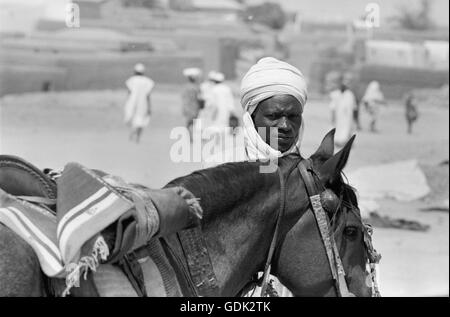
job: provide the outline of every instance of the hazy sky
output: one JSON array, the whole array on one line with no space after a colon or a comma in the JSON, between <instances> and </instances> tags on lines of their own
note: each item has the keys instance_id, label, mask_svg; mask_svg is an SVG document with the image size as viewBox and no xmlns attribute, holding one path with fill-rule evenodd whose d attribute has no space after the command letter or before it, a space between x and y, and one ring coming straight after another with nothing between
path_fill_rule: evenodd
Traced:
<instances>
[{"instance_id":1,"label":"hazy sky","mask_svg":"<svg viewBox=\"0 0 450 317\"><path fill-rule=\"evenodd\" d=\"M0 8L17 7L23 7L25 11L27 9L31 10L35 9L39 11L46 17L54 19L64 20L65 12L65 8L66 4L70 2L66 0L0 0Z\"/></svg>"}]
</instances>

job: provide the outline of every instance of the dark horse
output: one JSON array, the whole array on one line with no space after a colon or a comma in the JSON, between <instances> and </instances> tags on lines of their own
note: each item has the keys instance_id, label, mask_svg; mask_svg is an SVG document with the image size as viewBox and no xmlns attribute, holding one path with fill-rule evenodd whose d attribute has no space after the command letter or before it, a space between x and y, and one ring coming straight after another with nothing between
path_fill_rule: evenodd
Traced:
<instances>
[{"instance_id":1,"label":"dark horse","mask_svg":"<svg viewBox=\"0 0 450 317\"><path fill-rule=\"evenodd\" d=\"M277 173L260 173L261 162L242 162L225 164L214 168L198 171L170 182L166 187L183 186L199 198L204 214L201 226L218 284L218 296L237 296L256 273L263 270L274 230L280 203L280 181ZM285 211L281 222L279 234L282 242L276 250L271 273L276 276L297 296L336 296L331 272L315 219L309 208L310 204L302 178L296 166L303 159L299 156L291 155L278 161L280 171L284 179L286 191ZM45 279L40 270L37 258L33 251L21 238L0 224L0 296L46 296ZM365 284L367 276L365 269L367 259L362 234L362 226L357 209L350 213L348 208L341 207L332 217L333 230L344 266L349 290L357 296L371 296L370 288ZM318 150L310 158L323 186L330 188L340 197L344 206L357 206L356 197L352 189L342 181L341 173L349 156L353 137L339 153L333 155L334 130L325 136Z\"/></svg>"}]
</instances>

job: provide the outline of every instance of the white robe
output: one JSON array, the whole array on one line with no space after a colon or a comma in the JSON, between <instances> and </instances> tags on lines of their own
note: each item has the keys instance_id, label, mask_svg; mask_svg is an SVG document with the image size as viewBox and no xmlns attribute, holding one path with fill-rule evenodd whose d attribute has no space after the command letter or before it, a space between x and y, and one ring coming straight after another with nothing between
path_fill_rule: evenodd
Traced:
<instances>
[{"instance_id":1,"label":"white robe","mask_svg":"<svg viewBox=\"0 0 450 317\"><path fill-rule=\"evenodd\" d=\"M335 113L335 125L336 129L335 136L335 141L336 145L344 145L349 139L354 132L355 126L354 128L353 112L356 107L356 100L354 94L348 89L343 92L339 91L333 91L333 98L331 102L330 107Z\"/></svg>"},{"instance_id":2,"label":"white robe","mask_svg":"<svg viewBox=\"0 0 450 317\"><path fill-rule=\"evenodd\" d=\"M366 90L365 94L362 100L362 102L367 104L367 109L369 113L372 118L372 120L376 120L378 117L380 111L380 107L384 102L384 96L380 89L379 83L376 81L372 81L368 86Z\"/></svg>"},{"instance_id":3,"label":"white robe","mask_svg":"<svg viewBox=\"0 0 450 317\"><path fill-rule=\"evenodd\" d=\"M222 132L225 128L229 127L229 123L230 115L235 111L234 104L234 100L232 92L229 86L223 83L219 83L214 85L211 90L210 105L213 109L214 114L212 119L211 126L219 132Z\"/></svg>"},{"instance_id":4,"label":"white robe","mask_svg":"<svg viewBox=\"0 0 450 317\"><path fill-rule=\"evenodd\" d=\"M201 121L201 125L203 129L208 127L211 126L214 114L214 109L211 103L212 98L211 97L212 93L211 93L213 85L213 83L206 81L208 82L203 82L200 86L200 96L202 100L203 98L204 104L203 108L199 111L199 114L197 119Z\"/></svg>"},{"instance_id":5,"label":"white robe","mask_svg":"<svg viewBox=\"0 0 450 317\"><path fill-rule=\"evenodd\" d=\"M131 77L126 81L126 85L130 92L124 110L124 119L125 123L130 124L134 128L141 128L146 127L149 123L150 119L150 115L148 109L149 106L147 97L151 92L154 86L154 82L150 78L143 76L135 76L137 75Z\"/></svg>"}]
</instances>

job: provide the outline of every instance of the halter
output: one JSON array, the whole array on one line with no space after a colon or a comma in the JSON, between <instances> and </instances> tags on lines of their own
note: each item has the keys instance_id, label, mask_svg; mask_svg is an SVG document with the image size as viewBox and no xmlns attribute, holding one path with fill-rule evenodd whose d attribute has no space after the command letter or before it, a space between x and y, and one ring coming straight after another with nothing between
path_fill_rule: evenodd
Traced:
<instances>
[{"instance_id":1,"label":"halter","mask_svg":"<svg viewBox=\"0 0 450 317\"><path fill-rule=\"evenodd\" d=\"M349 291L345 276L345 272L336 243L333 236L330 231L330 223L327 214L322 205L319 188L318 190L315 179L317 176L313 169L312 163L310 159L304 159L297 166L305 185L325 248L336 291L339 297L352 297L356 296ZM376 265L380 262L381 256L373 247L371 236L373 231L372 227L368 224L363 223L361 217L357 214L352 206L351 210L363 224L363 228L364 242L370 269L368 273L371 279L372 297L380 297L376 274ZM280 178L280 206L278 214L273 238L270 247L264 270L261 288L261 296L265 296L269 283L268 279L274 252L278 242L279 228L284 213L286 193L284 180L279 170L278 171Z\"/></svg>"}]
</instances>

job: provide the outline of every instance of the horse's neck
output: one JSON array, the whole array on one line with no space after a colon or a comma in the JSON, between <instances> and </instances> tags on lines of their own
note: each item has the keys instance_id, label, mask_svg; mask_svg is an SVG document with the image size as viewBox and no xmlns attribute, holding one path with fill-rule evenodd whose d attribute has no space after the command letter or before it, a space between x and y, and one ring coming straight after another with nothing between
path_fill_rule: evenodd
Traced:
<instances>
[{"instance_id":1,"label":"horse's neck","mask_svg":"<svg viewBox=\"0 0 450 317\"><path fill-rule=\"evenodd\" d=\"M168 186L183 186L200 199L200 203L204 211L202 230L220 289L219 296L234 296L244 287L254 274L263 269L273 235L280 202L280 183L277 173L267 174L259 172L259 168L250 164L246 166L238 166L218 167L212 170L207 170L172 181ZM298 188L299 174L286 183L287 197L296 203L286 205L280 232L283 236L300 216L293 211L298 209L300 198ZM279 168L285 178L291 164L288 163Z\"/></svg>"},{"instance_id":2,"label":"horse's neck","mask_svg":"<svg viewBox=\"0 0 450 317\"><path fill-rule=\"evenodd\" d=\"M261 267L268 250L273 229L279 204L279 184L277 174L260 174L250 166L232 174L226 179L210 176L214 172L207 171L203 174L192 175L174 181L170 185L180 185L191 191L200 200L204 213L202 224L202 229L220 289L220 296L234 296L244 285Z\"/></svg>"},{"instance_id":3,"label":"horse's neck","mask_svg":"<svg viewBox=\"0 0 450 317\"><path fill-rule=\"evenodd\" d=\"M236 207L228 213L225 213L211 222L203 224L203 231L216 276L220 287L220 292L222 296L233 296L237 294L256 272L262 269L263 264L267 254L274 225L279 204L279 197L278 186L271 185L270 188L261 188L261 191L255 195L254 200L267 202L254 207L255 204L244 203Z\"/></svg>"}]
</instances>

